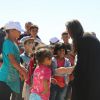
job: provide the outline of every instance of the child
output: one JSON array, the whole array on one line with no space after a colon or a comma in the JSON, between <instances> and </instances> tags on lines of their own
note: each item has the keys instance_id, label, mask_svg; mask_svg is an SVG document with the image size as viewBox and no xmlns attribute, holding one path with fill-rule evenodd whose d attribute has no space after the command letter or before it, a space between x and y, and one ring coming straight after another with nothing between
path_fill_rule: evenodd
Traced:
<instances>
[{"instance_id":1,"label":"child","mask_svg":"<svg viewBox=\"0 0 100 100\"><path fill-rule=\"evenodd\" d=\"M63 43L59 43L55 45L54 54L56 55L52 60L53 75L54 76L52 76L54 80L52 81L51 88L50 100L65 100L64 97L65 99L67 89L68 77L65 75L60 76L61 71L60 71L57 73L55 73L57 68L64 68L65 73L66 72L68 71L66 71L67 67L71 66L69 59L65 58L66 50L66 48L64 44Z\"/></svg>"},{"instance_id":2,"label":"child","mask_svg":"<svg viewBox=\"0 0 100 100\"><path fill-rule=\"evenodd\" d=\"M20 93L20 77L26 79L27 79L27 73L25 69L20 66L20 53L18 47L16 43L16 41L19 37L22 30L20 25L19 22L10 22L6 24L5 27L6 32L8 36L6 40L4 41L3 45L3 49L2 53L3 57L3 63L0 69L0 100L10 100L10 96L12 92L19 93Z\"/></svg>"},{"instance_id":3,"label":"child","mask_svg":"<svg viewBox=\"0 0 100 100\"><path fill-rule=\"evenodd\" d=\"M27 37L23 37L20 41L23 45L24 49L24 52L20 55L21 61L21 62L25 67L28 71L29 68L28 68L30 60L30 59L33 54L33 52L32 48L33 50L34 38L29 37L31 36L25 36Z\"/></svg>"},{"instance_id":4,"label":"child","mask_svg":"<svg viewBox=\"0 0 100 100\"><path fill-rule=\"evenodd\" d=\"M42 42L38 35L38 33L39 27L36 25L32 25L30 28L30 34L32 35L30 35L33 39L34 37L35 46L39 46L37 45L42 43Z\"/></svg>"},{"instance_id":5,"label":"child","mask_svg":"<svg viewBox=\"0 0 100 100\"><path fill-rule=\"evenodd\" d=\"M67 52L69 50L70 52L71 48L71 44L69 42L70 37L68 33L67 32L63 32L62 35L62 39L64 43L66 46Z\"/></svg>"},{"instance_id":6,"label":"child","mask_svg":"<svg viewBox=\"0 0 100 100\"><path fill-rule=\"evenodd\" d=\"M33 77L34 75L33 79L33 83L31 91L30 98L29 100L49 100L50 90L50 83L51 71L51 67L50 67L52 59L52 55L50 51L48 49L44 48L37 50L36 55L36 59L38 64L34 71Z\"/></svg>"},{"instance_id":7,"label":"child","mask_svg":"<svg viewBox=\"0 0 100 100\"><path fill-rule=\"evenodd\" d=\"M29 69L29 63L31 58L33 54L33 52L32 48L33 50L34 38L29 37L31 36L25 36L27 37L23 37L20 41L22 44L24 48L24 52L20 55L20 59L22 64L28 72ZM25 81L24 86L23 88L23 82L21 82L21 90L23 90L23 94L24 100L29 100L29 87L26 83Z\"/></svg>"}]
</instances>

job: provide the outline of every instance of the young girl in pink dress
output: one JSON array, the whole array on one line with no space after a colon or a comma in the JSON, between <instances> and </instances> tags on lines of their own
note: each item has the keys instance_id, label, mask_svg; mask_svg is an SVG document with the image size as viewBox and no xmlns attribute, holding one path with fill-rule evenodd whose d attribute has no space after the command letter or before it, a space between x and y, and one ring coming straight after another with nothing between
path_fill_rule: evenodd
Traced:
<instances>
[{"instance_id":1,"label":"young girl in pink dress","mask_svg":"<svg viewBox=\"0 0 100 100\"><path fill-rule=\"evenodd\" d=\"M34 71L33 78L33 83L30 96L29 100L49 100L50 92L50 82L51 74L51 70L50 66L52 61L52 53L47 49L39 49L36 53L36 59L38 64L37 65L37 66Z\"/></svg>"}]
</instances>

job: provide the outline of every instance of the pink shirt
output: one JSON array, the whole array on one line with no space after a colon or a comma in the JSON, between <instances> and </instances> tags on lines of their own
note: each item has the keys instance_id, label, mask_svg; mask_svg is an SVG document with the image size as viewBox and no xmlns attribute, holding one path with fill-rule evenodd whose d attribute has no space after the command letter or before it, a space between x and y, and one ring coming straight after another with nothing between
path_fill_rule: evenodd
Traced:
<instances>
[{"instance_id":1,"label":"pink shirt","mask_svg":"<svg viewBox=\"0 0 100 100\"><path fill-rule=\"evenodd\" d=\"M51 73L51 69L48 67L44 65L39 65L39 67L38 65L34 71L33 80L33 84L31 92L34 93L38 94L42 99L43 100L49 100L50 92L50 83ZM49 91L45 94L41 94L44 90L43 80L44 82L44 80L48 80Z\"/></svg>"}]
</instances>

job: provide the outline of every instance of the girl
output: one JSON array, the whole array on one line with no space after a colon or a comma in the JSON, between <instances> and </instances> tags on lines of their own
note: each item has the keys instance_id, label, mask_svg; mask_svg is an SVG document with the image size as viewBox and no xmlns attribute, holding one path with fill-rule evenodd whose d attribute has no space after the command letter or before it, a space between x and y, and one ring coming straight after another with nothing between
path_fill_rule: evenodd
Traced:
<instances>
[{"instance_id":1,"label":"girl","mask_svg":"<svg viewBox=\"0 0 100 100\"><path fill-rule=\"evenodd\" d=\"M17 45L16 42L20 35L21 31L21 27L19 23L17 22L10 22L6 24L5 27L6 32L8 36L6 40L4 41L3 46L3 52L2 50L3 54L2 52L3 58L3 63L0 69L0 100L10 100L10 96L12 92L19 93L20 93L20 80L19 76L21 76L21 78L27 79L27 74L25 69L20 66L20 53Z\"/></svg>"},{"instance_id":2,"label":"girl","mask_svg":"<svg viewBox=\"0 0 100 100\"><path fill-rule=\"evenodd\" d=\"M71 66L69 59L65 58L66 50L66 48L64 44L63 43L59 43L55 45L54 54L56 55L52 60L53 75L52 78L53 76L53 80L51 86L51 90L50 94L51 92L50 99L51 100L64 100L65 96L66 96L67 86L66 81L67 83L68 81L67 77L66 79L66 75L64 76L65 75L60 76L60 74L62 74L66 72L67 72L67 70L69 69L65 68ZM67 79L67 81L65 80Z\"/></svg>"},{"instance_id":3,"label":"girl","mask_svg":"<svg viewBox=\"0 0 100 100\"><path fill-rule=\"evenodd\" d=\"M33 76L34 76L33 79L33 83L31 91L30 98L29 100L49 100L50 90L50 84L51 70L50 66L51 64L52 58L52 54L48 49L45 48L37 50L36 54L36 58L37 62L38 63L36 68L35 68Z\"/></svg>"}]
</instances>

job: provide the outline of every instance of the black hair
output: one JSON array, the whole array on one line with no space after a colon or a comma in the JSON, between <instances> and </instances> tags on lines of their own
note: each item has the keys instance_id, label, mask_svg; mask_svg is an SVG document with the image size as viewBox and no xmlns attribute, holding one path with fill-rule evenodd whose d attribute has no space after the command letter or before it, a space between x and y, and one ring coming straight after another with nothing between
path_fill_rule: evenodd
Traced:
<instances>
[{"instance_id":1,"label":"black hair","mask_svg":"<svg viewBox=\"0 0 100 100\"><path fill-rule=\"evenodd\" d=\"M64 32L63 31L62 36L64 35L68 35L68 32Z\"/></svg>"},{"instance_id":2,"label":"black hair","mask_svg":"<svg viewBox=\"0 0 100 100\"><path fill-rule=\"evenodd\" d=\"M83 36L84 33L84 30L80 22L78 20L73 20L66 23L66 27L68 32L70 32L70 35L71 35L73 42L73 44L75 47L74 47L76 49L77 48L77 42L79 42L80 38ZM75 51L76 51L76 50Z\"/></svg>"},{"instance_id":3,"label":"black hair","mask_svg":"<svg viewBox=\"0 0 100 100\"><path fill-rule=\"evenodd\" d=\"M84 31L82 26L80 22L77 20L74 20L67 22L66 27L68 30L69 31L72 33L72 38L76 39L82 36L83 36Z\"/></svg>"},{"instance_id":4,"label":"black hair","mask_svg":"<svg viewBox=\"0 0 100 100\"><path fill-rule=\"evenodd\" d=\"M57 52L62 49L64 49L65 50L65 54L67 54L67 52L66 45L63 43L57 43L55 46L54 51L54 55L57 55Z\"/></svg>"},{"instance_id":5,"label":"black hair","mask_svg":"<svg viewBox=\"0 0 100 100\"><path fill-rule=\"evenodd\" d=\"M52 58L52 54L50 50L46 48L42 48L38 50L37 51L35 54L36 60L39 62L37 63L42 63L46 57L51 58Z\"/></svg>"}]
</instances>

